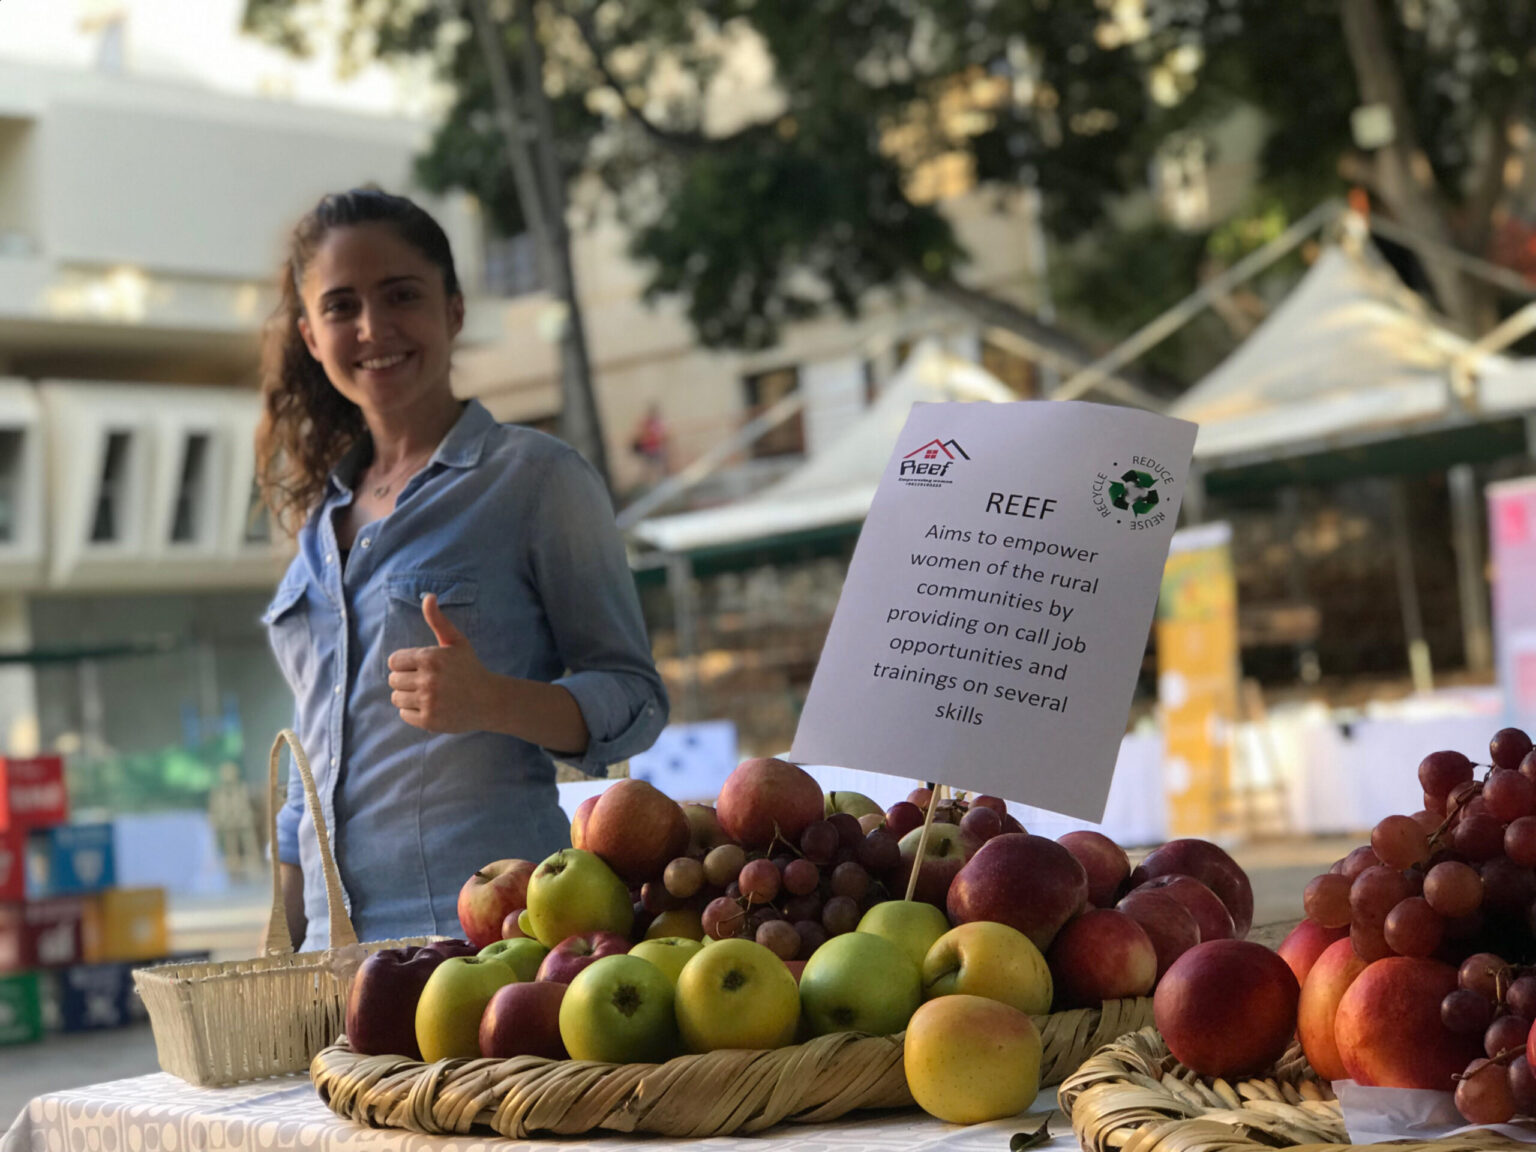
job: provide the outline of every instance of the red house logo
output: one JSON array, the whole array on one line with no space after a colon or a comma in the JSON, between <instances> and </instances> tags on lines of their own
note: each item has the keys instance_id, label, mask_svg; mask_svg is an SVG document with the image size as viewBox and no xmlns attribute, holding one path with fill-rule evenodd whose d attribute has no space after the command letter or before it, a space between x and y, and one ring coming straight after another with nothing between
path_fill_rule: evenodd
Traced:
<instances>
[{"instance_id":1,"label":"red house logo","mask_svg":"<svg viewBox=\"0 0 1536 1152\"><path fill-rule=\"evenodd\" d=\"M955 439L942 440L935 438L904 455L899 466L899 479L905 483L919 486L934 487L952 483L947 477L951 467L961 461L968 461L970 457Z\"/></svg>"}]
</instances>

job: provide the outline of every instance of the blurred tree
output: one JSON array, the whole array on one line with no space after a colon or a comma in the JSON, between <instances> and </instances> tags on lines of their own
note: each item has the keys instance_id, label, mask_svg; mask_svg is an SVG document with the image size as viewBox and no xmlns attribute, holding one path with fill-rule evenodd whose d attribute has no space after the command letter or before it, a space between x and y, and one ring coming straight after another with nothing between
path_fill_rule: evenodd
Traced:
<instances>
[{"instance_id":1,"label":"blurred tree","mask_svg":"<svg viewBox=\"0 0 1536 1152\"><path fill-rule=\"evenodd\" d=\"M915 282L993 325L1011 329L1066 365L1083 361L1083 347L1011 300L966 286L959 277L967 257L942 209L944 193L976 183L1004 195L1037 188L1049 234L1066 245L1065 307L1113 336L1189 291L1199 270L1237 258L1323 198L1358 182L1399 221L1433 241L1481 255L1506 204L1506 168L1536 85L1536 0L987 0L518 0L518 13L495 9L510 65L522 86L549 94L555 163L566 181L592 175L614 192L654 294L678 293L704 343L755 347L774 342L783 323L833 307L852 314L874 292ZM356 54L432 54L457 95L421 171L428 184L476 191L504 231L522 231L527 221L507 165L486 65L471 36L470 0L346 0L342 40ZM1172 227L1146 194L1153 174L1184 141L1220 141L1217 129L1246 108L1263 117L1254 191L1237 219ZM1469 330L1486 327L1492 300L1453 264L1425 255L1422 265L1444 311ZM247 26L300 49L326 0L247 0ZM534 27L546 56L533 86L520 40ZM1356 147L1350 117L1362 105L1372 105L1376 138ZM1166 362L1180 378L1199 366Z\"/></svg>"}]
</instances>

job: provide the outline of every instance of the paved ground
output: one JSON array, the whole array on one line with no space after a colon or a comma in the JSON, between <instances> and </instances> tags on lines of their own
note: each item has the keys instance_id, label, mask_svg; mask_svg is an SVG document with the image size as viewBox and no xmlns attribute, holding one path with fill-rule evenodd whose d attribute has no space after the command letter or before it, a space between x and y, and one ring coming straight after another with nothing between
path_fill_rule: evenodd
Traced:
<instances>
[{"instance_id":1,"label":"paved ground","mask_svg":"<svg viewBox=\"0 0 1536 1152\"><path fill-rule=\"evenodd\" d=\"M146 1025L119 1031L51 1037L39 1045L0 1050L0 1132L4 1131L29 1098L44 1092L144 1074L158 1070L152 1034ZM1270 944L1277 942L1281 927L1300 918L1300 895L1306 881L1363 840L1359 839L1291 839L1254 842L1231 849L1248 872L1255 890L1255 925L1272 926L1261 935ZM188 898L173 902L171 910L172 939L174 948L212 948L218 960L255 955L271 895L260 889L246 889L216 899Z\"/></svg>"}]
</instances>

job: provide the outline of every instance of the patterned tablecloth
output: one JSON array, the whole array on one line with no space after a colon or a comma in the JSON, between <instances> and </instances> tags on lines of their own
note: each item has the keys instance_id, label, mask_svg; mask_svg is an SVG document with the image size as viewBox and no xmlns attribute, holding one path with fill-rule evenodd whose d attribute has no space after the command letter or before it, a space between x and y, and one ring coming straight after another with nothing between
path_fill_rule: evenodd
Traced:
<instances>
[{"instance_id":1,"label":"patterned tablecloth","mask_svg":"<svg viewBox=\"0 0 1536 1152\"><path fill-rule=\"evenodd\" d=\"M1035 1128L1055 1097L1047 1088L1036 1102L1037 1112L1011 1120L966 1127L946 1125L914 1111L813 1126L784 1125L767 1135L687 1141L656 1137L603 1136L573 1141L512 1141L493 1136L440 1137L358 1126L329 1112L303 1077L290 1077L219 1089L199 1089L167 1074L161 1073L34 1097L0 1141L0 1152L347 1152L614 1152L625 1147L651 1151L723 1152L748 1142L759 1152L1007 1152L1011 1135L1024 1127ZM1052 1150L1078 1148L1059 1112L1051 1115Z\"/></svg>"}]
</instances>

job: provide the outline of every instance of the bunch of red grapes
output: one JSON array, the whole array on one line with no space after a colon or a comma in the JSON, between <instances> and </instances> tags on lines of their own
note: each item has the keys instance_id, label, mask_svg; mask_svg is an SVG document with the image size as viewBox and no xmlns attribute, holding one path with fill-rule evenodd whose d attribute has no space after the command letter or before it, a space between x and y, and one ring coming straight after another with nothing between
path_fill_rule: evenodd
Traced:
<instances>
[{"instance_id":1,"label":"bunch of red grapes","mask_svg":"<svg viewBox=\"0 0 1536 1152\"><path fill-rule=\"evenodd\" d=\"M641 889L641 902L653 915L684 904L702 905L702 927L713 939L752 938L786 960L806 960L828 938L856 930L864 912L875 903L905 896L900 836L921 825L933 796L930 789L917 789L867 830L858 817L840 812L806 827L795 844L777 840L767 853L754 853L733 842L714 847L702 859L680 856L666 866L660 884L648 883ZM1001 832L1007 805L997 798L978 796L968 803L963 798L939 801L933 822L958 824L964 834L980 842Z\"/></svg>"},{"instance_id":2,"label":"bunch of red grapes","mask_svg":"<svg viewBox=\"0 0 1536 1152\"><path fill-rule=\"evenodd\" d=\"M1536 1116L1536 1079L1527 1060L1527 1045L1536 1011L1536 966L1536 931L1536 753L1527 732L1507 727L1493 735L1486 775L1477 779L1479 766L1455 750L1430 753L1418 767L1425 807L1411 816L1389 815L1373 828L1370 845L1357 848L1307 885L1303 898L1306 915L1327 929L1348 928L1355 954L1368 963L1392 955L1430 957L1459 966L1459 986L1442 1003L1442 1021L1457 1033L1483 1032L1486 1057L1474 1060L1459 1079L1455 1095L1458 1109L1470 1123L1501 1123L1518 1114Z\"/></svg>"}]
</instances>

